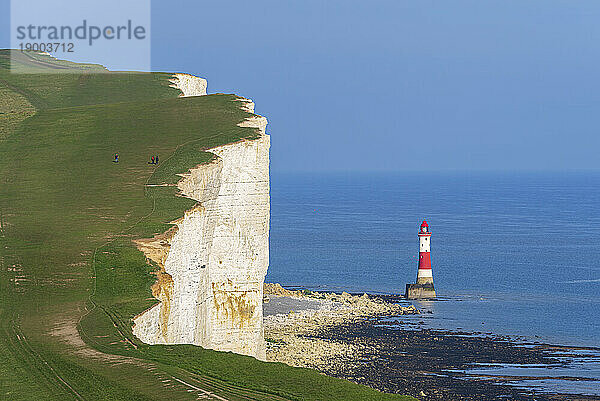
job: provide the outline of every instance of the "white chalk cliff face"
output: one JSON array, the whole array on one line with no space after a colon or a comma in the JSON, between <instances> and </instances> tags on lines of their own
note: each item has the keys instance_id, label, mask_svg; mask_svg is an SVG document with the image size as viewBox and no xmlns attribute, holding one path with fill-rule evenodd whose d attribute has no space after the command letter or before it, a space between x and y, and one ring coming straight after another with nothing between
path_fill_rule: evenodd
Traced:
<instances>
[{"instance_id":1,"label":"white chalk cliff face","mask_svg":"<svg viewBox=\"0 0 600 401\"><path fill-rule=\"evenodd\" d=\"M170 87L177 88L182 92L180 97L198 96L207 95L207 81L202 78L193 76L189 74L177 73L170 79L171 84Z\"/></svg>"},{"instance_id":2,"label":"white chalk cliff face","mask_svg":"<svg viewBox=\"0 0 600 401\"><path fill-rule=\"evenodd\" d=\"M207 150L216 156L212 162L191 169L178 184L181 194L198 202L196 206L174 223L173 229L152 239L135 241L140 249L162 268L152 293L161 302L135 318L133 332L141 341L151 344L193 344L221 351L230 351L266 360L265 350L262 303L264 278L267 271L269 256L268 241L270 208L269 197L269 136L265 134L267 120L263 117L253 117L239 125L259 128L260 138L217 147ZM175 85L182 85L184 96L205 95L206 81L190 76L179 77ZM254 111L253 102L241 98L241 108Z\"/></svg>"}]
</instances>

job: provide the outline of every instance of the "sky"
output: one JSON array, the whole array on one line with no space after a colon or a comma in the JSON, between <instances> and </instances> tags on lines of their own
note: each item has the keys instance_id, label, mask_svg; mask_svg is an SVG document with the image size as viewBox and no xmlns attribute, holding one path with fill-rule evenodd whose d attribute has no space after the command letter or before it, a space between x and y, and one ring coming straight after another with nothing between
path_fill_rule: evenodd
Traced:
<instances>
[{"instance_id":1,"label":"sky","mask_svg":"<svg viewBox=\"0 0 600 401\"><path fill-rule=\"evenodd\" d=\"M240 0L198 1L152 1L152 70L187 72L207 78L209 93L235 93L255 100L257 113L268 117L272 144L271 157L273 172L297 171L556 170L600 169L600 138L600 1L570 0L433 1L429 0L327 1ZM9 47L8 0L0 0L0 48Z\"/></svg>"}]
</instances>

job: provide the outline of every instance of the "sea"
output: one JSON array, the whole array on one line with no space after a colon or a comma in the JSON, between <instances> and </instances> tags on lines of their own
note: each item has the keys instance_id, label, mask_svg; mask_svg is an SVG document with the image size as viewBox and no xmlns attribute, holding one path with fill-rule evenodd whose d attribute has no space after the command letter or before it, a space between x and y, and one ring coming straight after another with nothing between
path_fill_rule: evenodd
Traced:
<instances>
[{"instance_id":1,"label":"sea","mask_svg":"<svg viewBox=\"0 0 600 401\"><path fill-rule=\"evenodd\" d=\"M538 342L571 346L600 347L600 172L531 172L355 173L274 173L271 178L271 205L270 264L266 280L288 286L315 290L399 294L417 278L418 230L423 219L428 222L431 232L431 261L438 300L431 302L415 302L416 306L429 313L422 315L424 327L438 329L507 335L523 342ZM589 363L573 367L572 372L600 379L600 364L596 357ZM585 393L600 395L600 382L593 382Z\"/></svg>"}]
</instances>

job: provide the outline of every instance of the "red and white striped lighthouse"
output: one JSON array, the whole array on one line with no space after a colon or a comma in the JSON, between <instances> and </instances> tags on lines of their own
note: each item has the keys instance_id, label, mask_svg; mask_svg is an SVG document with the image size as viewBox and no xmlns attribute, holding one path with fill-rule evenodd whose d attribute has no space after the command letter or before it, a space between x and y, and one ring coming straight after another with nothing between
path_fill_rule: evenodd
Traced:
<instances>
[{"instance_id":1,"label":"red and white striped lighthouse","mask_svg":"<svg viewBox=\"0 0 600 401\"><path fill-rule=\"evenodd\" d=\"M431 299L436 298L431 265L430 248L431 233L427 222L424 220L421 224L418 235L419 239L419 254L417 279L415 284L406 284L406 288L405 297L408 299Z\"/></svg>"},{"instance_id":2,"label":"red and white striped lighthouse","mask_svg":"<svg viewBox=\"0 0 600 401\"><path fill-rule=\"evenodd\" d=\"M427 222L424 220L421 225L418 235L419 239L419 254L418 267L417 284L426 284L430 283L433 284L433 280L431 264L430 249L430 244L431 234Z\"/></svg>"}]
</instances>

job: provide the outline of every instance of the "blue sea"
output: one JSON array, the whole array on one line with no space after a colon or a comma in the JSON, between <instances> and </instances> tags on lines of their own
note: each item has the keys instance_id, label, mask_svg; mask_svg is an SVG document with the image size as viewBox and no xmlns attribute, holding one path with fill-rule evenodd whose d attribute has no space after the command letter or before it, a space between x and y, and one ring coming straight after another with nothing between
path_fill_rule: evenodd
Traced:
<instances>
[{"instance_id":1,"label":"blue sea","mask_svg":"<svg viewBox=\"0 0 600 401\"><path fill-rule=\"evenodd\" d=\"M422 309L432 311L424 320L426 327L510 335L525 341L537 341L555 344L600 347L600 173L454 173L273 173L271 185L271 255L267 281L312 289L355 292L403 293L406 283L414 282L417 270L418 243L417 232L422 219L426 219L432 232L431 253L434 281L439 301L416 304Z\"/></svg>"}]
</instances>

